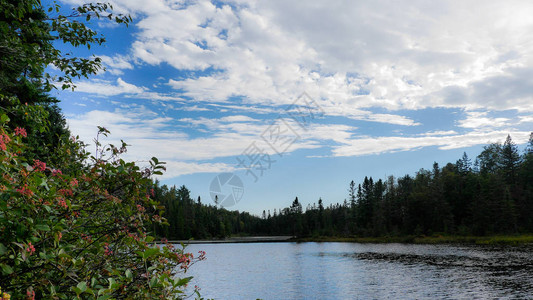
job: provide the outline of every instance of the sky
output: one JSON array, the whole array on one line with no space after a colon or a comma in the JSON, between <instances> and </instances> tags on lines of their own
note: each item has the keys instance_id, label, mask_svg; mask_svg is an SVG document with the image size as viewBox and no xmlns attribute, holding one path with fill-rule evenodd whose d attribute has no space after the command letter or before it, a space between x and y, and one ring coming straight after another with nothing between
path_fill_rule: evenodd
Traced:
<instances>
[{"instance_id":1,"label":"sky","mask_svg":"<svg viewBox=\"0 0 533 300\"><path fill-rule=\"evenodd\" d=\"M388 176L414 175L420 168L431 169L434 161L442 165L458 160L466 152L473 160L488 143L504 141L509 133L522 151L533 128L533 1L289 1L285 0L243 1L116 0L111 2L116 12L130 14L134 21L127 27L104 21L89 24L108 39L104 46L73 49L58 45L64 52L83 57L94 55L101 57L106 70L88 79L75 80L76 91L54 91L72 132L88 143L92 142L100 125L112 132L105 142L118 143L122 139L130 145L124 158L145 166L153 155L166 163L167 171L157 178L164 184L188 187L195 200L199 195L203 203L213 204L214 194L221 195L225 208L255 213L288 207L296 196L305 207L322 199L326 205L347 200L349 181L361 183L365 175L384 179ZM61 0L64 10L85 2L80 0Z\"/></svg>"}]
</instances>

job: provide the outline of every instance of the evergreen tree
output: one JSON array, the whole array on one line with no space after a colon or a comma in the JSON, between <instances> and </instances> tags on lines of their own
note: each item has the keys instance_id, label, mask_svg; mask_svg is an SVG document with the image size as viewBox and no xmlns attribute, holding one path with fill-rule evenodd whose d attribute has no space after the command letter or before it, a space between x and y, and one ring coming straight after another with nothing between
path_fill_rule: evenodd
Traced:
<instances>
[{"instance_id":1,"label":"evergreen tree","mask_svg":"<svg viewBox=\"0 0 533 300\"><path fill-rule=\"evenodd\" d=\"M292 233L294 236L298 235L303 231L302 220L302 206L298 199L298 197L296 197L292 204L290 208L290 213L292 221L292 229L293 227Z\"/></svg>"},{"instance_id":2,"label":"evergreen tree","mask_svg":"<svg viewBox=\"0 0 533 300\"><path fill-rule=\"evenodd\" d=\"M483 174L496 173L500 168L501 162L502 148L501 144L495 143L485 146L483 151L477 156L479 163L480 173Z\"/></svg>"},{"instance_id":3,"label":"evergreen tree","mask_svg":"<svg viewBox=\"0 0 533 300\"><path fill-rule=\"evenodd\" d=\"M350 183L349 188L349 192L350 204L352 209L355 210L356 202L356 186L354 181L352 180Z\"/></svg>"},{"instance_id":4,"label":"evergreen tree","mask_svg":"<svg viewBox=\"0 0 533 300\"><path fill-rule=\"evenodd\" d=\"M462 158L456 162L456 164L459 174L464 175L472 171L472 166L471 162L466 153L467 152L464 152Z\"/></svg>"},{"instance_id":5,"label":"evergreen tree","mask_svg":"<svg viewBox=\"0 0 533 300\"><path fill-rule=\"evenodd\" d=\"M319 224L320 228L323 228L325 223L324 216L324 209L323 202L321 198L319 198L318 204L318 208L319 214L318 212Z\"/></svg>"},{"instance_id":6,"label":"evergreen tree","mask_svg":"<svg viewBox=\"0 0 533 300\"><path fill-rule=\"evenodd\" d=\"M349 219L350 227L350 231L354 234L356 230L357 214L356 209L357 211L357 201L356 203L357 195L357 191L355 182L352 180L350 183L349 188L350 210L350 221Z\"/></svg>"},{"instance_id":7,"label":"evergreen tree","mask_svg":"<svg viewBox=\"0 0 533 300\"><path fill-rule=\"evenodd\" d=\"M504 175L505 180L509 184L513 183L516 179L517 174L520 161L520 157L517 145L512 141L511 135L508 135L504 144L501 151L501 169Z\"/></svg>"},{"instance_id":8,"label":"evergreen tree","mask_svg":"<svg viewBox=\"0 0 533 300\"><path fill-rule=\"evenodd\" d=\"M533 154L533 132L531 132L527 145L525 149L525 153L526 155L531 154Z\"/></svg>"}]
</instances>

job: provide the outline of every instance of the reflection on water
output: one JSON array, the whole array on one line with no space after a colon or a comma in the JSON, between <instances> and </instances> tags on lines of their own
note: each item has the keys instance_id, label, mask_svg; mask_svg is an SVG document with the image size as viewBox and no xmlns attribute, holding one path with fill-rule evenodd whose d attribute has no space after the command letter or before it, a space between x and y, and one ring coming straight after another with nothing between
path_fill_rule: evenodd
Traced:
<instances>
[{"instance_id":1,"label":"reflection on water","mask_svg":"<svg viewBox=\"0 0 533 300\"><path fill-rule=\"evenodd\" d=\"M200 285L202 296L207 298L228 299L440 299L484 299L507 298L516 299L533 298L533 246L507 247L457 246L445 245L367 244L343 243L258 243L254 244L206 244L189 246L188 251L206 250L208 259L193 266L190 272L195 278L191 285Z\"/></svg>"}]
</instances>

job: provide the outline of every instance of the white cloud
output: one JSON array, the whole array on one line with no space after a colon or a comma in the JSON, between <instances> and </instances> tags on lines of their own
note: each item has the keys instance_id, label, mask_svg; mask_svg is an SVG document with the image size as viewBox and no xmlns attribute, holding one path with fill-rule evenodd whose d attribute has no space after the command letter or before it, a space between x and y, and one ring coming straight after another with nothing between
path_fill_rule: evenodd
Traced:
<instances>
[{"instance_id":1,"label":"white cloud","mask_svg":"<svg viewBox=\"0 0 533 300\"><path fill-rule=\"evenodd\" d=\"M454 2L443 1L429 5L421 1L391 3L382 1L363 2L341 1L330 3L319 1L292 2L274 1L233 1L234 6L222 5L216 7L208 1L198 1L172 10L171 4L158 1L155 9L119 1L144 17L136 24L141 31L132 47L133 56L148 64L167 63L178 69L201 70L211 67L220 71L210 75L184 79L171 79L167 82L174 88L184 90L186 95L197 100L222 102L233 96L244 96L247 102L276 105L289 103L305 90L314 97L346 109L378 106L390 109L418 109L428 107L446 107L506 109L517 108L527 111L532 111L529 76L522 76L532 64L531 54L533 47L529 42L533 37L531 18L527 17L533 10L532 3L517 1ZM380 122L390 118L380 115L366 118ZM414 125L413 121L399 120L392 124ZM170 25L181 30L168 30Z\"/></svg>"},{"instance_id":2,"label":"white cloud","mask_svg":"<svg viewBox=\"0 0 533 300\"><path fill-rule=\"evenodd\" d=\"M156 113L143 106L136 107L132 106L122 109L118 109L113 112L105 111L95 110L79 115L67 115L67 119L69 127L74 134L79 135L82 140L87 141L92 141L97 132L96 126L100 126L105 127L112 132L112 136L115 143L119 139L123 139L128 142L129 139L136 138L149 138L156 139L181 138L186 137L186 134L175 131L165 130L168 124L171 119L158 116Z\"/></svg>"},{"instance_id":3,"label":"white cloud","mask_svg":"<svg viewBox=\"0 0 533 300\"><path fill-rule=\"evenodd\" d=\"M170 161L165 164L166 170L161 177L163 179L174 178L183 175L202 173L211 173L232 172L236 170L235 166L222 163L204 163L188 162L174 161Z\"/></svg>"},{"instance_id":4,"label":"white cloud","mask_svg":"<svg viewBox=\"0 0 533 300\"><path fill-rule=\"evenodd\" d=\"M529 115L527 116L519 116L520 123L533 123L533 116Z\"/></svg>"},{"instance_id":5,"label":"white cloud","mask_svg":"<svg viewBox=\"0 0 533 300\"><path fill-rule=\"evenodd\" d=\"M191 106L186 106L180 107L180 110L187 111L199 111L197 112L204 111L209 111L209 109L204 107L201 107L197 105L193 105Z\"/></svg>"},{"instance_id":6,"label":"white cloud","mask_svg":"<svg viewBox=\"0 0 533 300\"><path fill-rule=\"evenodd\" d=\"M424 1L340 1L328 2L313 0L303 2L281 0L259 1L228 1L214 4L207 0L181 2L152 0L149 5L139 0L114 0L116 11L130 13L136 17L134 26L138 29L131 47L131 56L102 57L115 74L132 68L131 60L152 65L166 63L179 70L203 70L210 68L218 71L197 77L168 79L168 84L196 100L222 103L232 96L243 96L248 103L276 105L289 103L304 91L334 106L341 106L343 110L371 107L383 107L391 110L435 107L484 108L498 110L518 109L524 111L533 111L533 102L530 92L533 87L533 46L530 42L533 38L533 19L529 17L533 11L533 3L522 1L444 1L430 4ZM367 119L380 122L389 118L376 116ZM392 124L415 125L403 119ZM105 95L114 95L109 89L104 89ZM70 0L67 2L79 4L85 1Z\"/></svg>"},{"instance_id":7,"label":"white cloud","mask_svg":"<svg viewBox=\"0 0 533 300\"><path fill-rule=\"evenodd\" d=\"M355 156L415 150L423 147L438 146L440 150L445 150L470 147L475 145L486 144L494 142L500 142L509 134L511 135L516 144L526 143L531 132L523 131L492 131L490 132L472 132L460 135L424 136L407 137L401 136L394 136L370 138L360 138L352 139L344 145L336 147L332 150L334 156Z\"/></svg>"},{"instance_id":8,"label":"white cloud","mask_svg":"<svg viewBox=\"0 0 533 300\"><path fill-rule=\"evenodd\" d=\"M231 116L223 117L220 119L222 122L254 122L259 120L257 120L247 116L241 115L235 115Z\"/></svg>"},{"instance_id":9,"label":"white cloud","mask_svg":"<svg viewBox=\"0 0 533 300\"><path fill-rule=\"evenodd\" d=\"M449 135L453 135L457 134L457 132L453 130L449 130L447 131L432 131L421 134L421 135L428 136L436 136Z\"/></svg>"},{"instance_id":10,"label":"white cloud","mask_svg":"<svg viewBox=\"0 0 533 300\"><path fill-rule=\"evenodd\" d=\"M99 57L101 58L102 62L106 68L106 72L108 72L114 75L122 75L123 73L122 69L123 70L131 70L133 69L133 65L131 63L129 58L124 56L119 55L114 57L110 57L105 55L100 55Z\"/></svg>"},{"instance_id":11,"label":"white cloud","mask_svg":"<svg viewBox=\"0 0 533 300\"><path fill-rule=\"evenodd\" d=\"M266 153L275 154L274 150L269 147L260 136L270 125L242 115L228 116L220 119L210 120L206 118L190 119L180 119L181 123L207 127L210 133L207 137L192 137L177 129L173 119L160 117L157 113L143 106L130 105L112 112L95 110L79 115L73 115L67 116L68 124L72 132L85 141L93 141L97 131L96 126L103 126L113 133L107 138L102 138L102 144L112 143L116 145L120 144L120 138L130 145L125 158L136 161L145 161L154 155L174 168L167 177L193 173L227 171L233 170L231 165L208 162L202 163L198 161L241 155L248 147L254 143ZM299 139L286 151L287 154L298 149L315 148L319 147L316 142ZM316 130L315 138L322 138L328 135L331 140L331 130Z\"/></svg>"},{"instance_id":12,"label":"white cloud","mask_svg":"<svg viewBox=\"0 0 533 300\"><path fill-rule=\"evenodd\" d=\"M471 111L467 112L467 118L463 120L459 120L458 123L459 127L468 128L478 129L490 127L495 128L499 128L510 125L509 124L510 119L506 118L494 118L486 117L487 112Z\"/></svg>"},{"instance_id":13,"label":"white cloud","mask_svg":"<svg viewBox=\"0 0 533 300\"><path fill-rule=\"evenodd\" d=\"M216 119L200 118L183 118L178 120L181 126L177 126L174 119L167 117L161 117L155 112L142 105L130 104L111 112L95 110L79 115L68 115L68 123L73 133L80 135L82 140L89 141L93 139L96 134L96 126L102 126L111 131L110 142L117 143L119 138L132 145L132 151L127 152L133 159L140 160L148 158L155 155L163 159L178 160L202 160L239 155L252 143L257 143L269 153L275 153L265 142L262 137L273 124L285 124L295 138L295 143L288 151L306 148L317 148L322 141L346 142L357 128L352 126L331 124L310 124L306 127L302 127L294 121L290 119L263 121L242 115L232 115ZM185 126L192 126L196 128L205 128L209 134L205 137L193 137L177 129Z\"/></svg>"},{"instance_id":14,"label":"white cloud","mask_svg":"<svg viewBox=\"0 0 533 300\"><path fill-rule=\"evenodd\" d=\"M123 94L136 94L143 93L146 89L126 82L119 77L116 81L116 85L109 81L94 79L95 80L76 82L76 91L100 95L101 96L113 96Z\"/></svg>"}]
</instances>

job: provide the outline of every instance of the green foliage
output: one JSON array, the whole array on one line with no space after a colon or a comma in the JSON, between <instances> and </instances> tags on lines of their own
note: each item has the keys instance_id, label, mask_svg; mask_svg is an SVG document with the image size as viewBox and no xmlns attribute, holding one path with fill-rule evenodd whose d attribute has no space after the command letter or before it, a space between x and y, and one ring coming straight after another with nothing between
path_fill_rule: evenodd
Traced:
<instances>
[{"instance_id":1,"label":"green foliage","mask_svg":"<svg viewBox=\"0 0 533 300\"><path fill-rule=\"evenodd\" d=\"M127 24L132 20L129 16L111 14L112 7L107 3L87 4L77 8L67 15L62 14L60 6L55 0L50 7L44 7L39 0L0 0L0 106L12 120L8 125L11 129L22 127L27 129L29 143L33 151L24 153L28 160L39 159L53 163L57 156L55 152L64 139L68 139L70 134L66 128L66 123L57 104L58 100L46 94L53 87L74 88L73 79L96 74L102 67L99 57L86 58L74 56L71 52L62 52L56 48L59 42L75 47L84 46L99 45L105 42L105 38L88 27L92 18ZM46 73L44 68L52 66L57 76ZM35 111L35 107L44 107L44 110Z\"/></svg>"},{"instance_id":2,"label":"green foliage","mask_svg":"<svg viewBox=\"0 0 533 300\"><path fill-rule=\"evenodd\" d=\"M36 101L35 97L24 97L32 94L29 90L41 90L48 91L58 83L62 89L74 88L73 79L92 75L102 68L100 58L96 57L86 58L76 57L69 53L63 53L53 45L57 40L75 47L84 46L90 49L91 45L100 45L105 42L105 38L87 26L92 18L101 19L106 19L119 23L129 24L131 17L126 15L115 15L111 13L112 7L107 3L86 4L74 10L68 15L60 15L60 6L55 0L51 7L43 7L40 0L0 0L0 50L0 90L9 92L11 96L15 95L25 102ZM46 73L45 68L50 65L55 67L61 74L57 76Z\"/></svg>"},{"instance_id":3,"label":"green foliage","mask_svg":"<svg viewBox=\"0 0 533 300\"><path fill-rule=\"evenodd\" d=\"M186 253L170 244L156 245L153 238L147 230L154 223L164 222L158 211L158 204L146 192L151 183L150 176L163 167L156 159L152 166L142 169L134 163L120 159L118 149L111 145L101 152L108 154L82 164L88 156L82 143L72 140L62 146L76 162L76 168L70 168L68 159L65 164L53 166L38 160L29 161L21 154L34 150L26 143L29 138L23 128L17 128L12 133L6 125L10 118L2 112L0 132L0 168L3 175L0 179L0 229L2 236L0 243L0 281L3 289L16 298L21 298L29 292L36 294L38 298L70 299L75 298L113 299L128 298L181 298L184 287L190 278L179 278L176 273L184 272L195 261L191 253ZM196 259L204 259L202 254Z\"/></svg>"},{"instance_id":4,"label":"green foliage","mask_svg":"<svg viewBox=\"0 0 533 300\"><path fill-rule=\"evenodd\" d=\"M30 161L34 159L42 160L54 164L64 158L57 153L61 149L60 145L65 140L70 139L70 133L66 127L66 122L59 108L55 103L47 102L43 102L36 104L21 103L17 97L12 96L10 97L0 94L0 100L3 106L0 106L10 121L7 126L12 129L19 127L26 127L28 138L27 144L34 150L22 154Z\"/></svg>"},{"instance_id":5,"label":"green foliage","mask_svg":"<svg viewBox=\"0 0 533 300\"><path fill-rule=\"evenodd\" d=\"M169 243L157 244L149 230L156 224L165 224L165 219L161 216L158 203L148 195L152 175L161 174L164 169L163 163L152 157L149 167L141 168L134 163L122 160L119 155L127 150L125 142L120 147L100 144L99 137L110 132L99 126L95 155L90 157L85 144L76 138L71 138L55 99L46 94L57 83L63 88L73 88L72 79L94 75L101 67L100 58L76 58L70 53L62 53L53 46L58 41L77 47L103 43L105 39L87 26L92 18L105 18L117 23L130 23L131 17L109 13L111 6L105 3L87 4L76 9L69 15L62 15L57 1L48 10L37 0L0 0L0 173L0 283L4 297L39 299L151 299L155 298L180 299L185 296L183 291L191 277L180 276L196 261L204 259L205 252L196 257ZM44 72L48 65L55 66L61 75L55 77Z\"/></svg>"}]
</instances>

